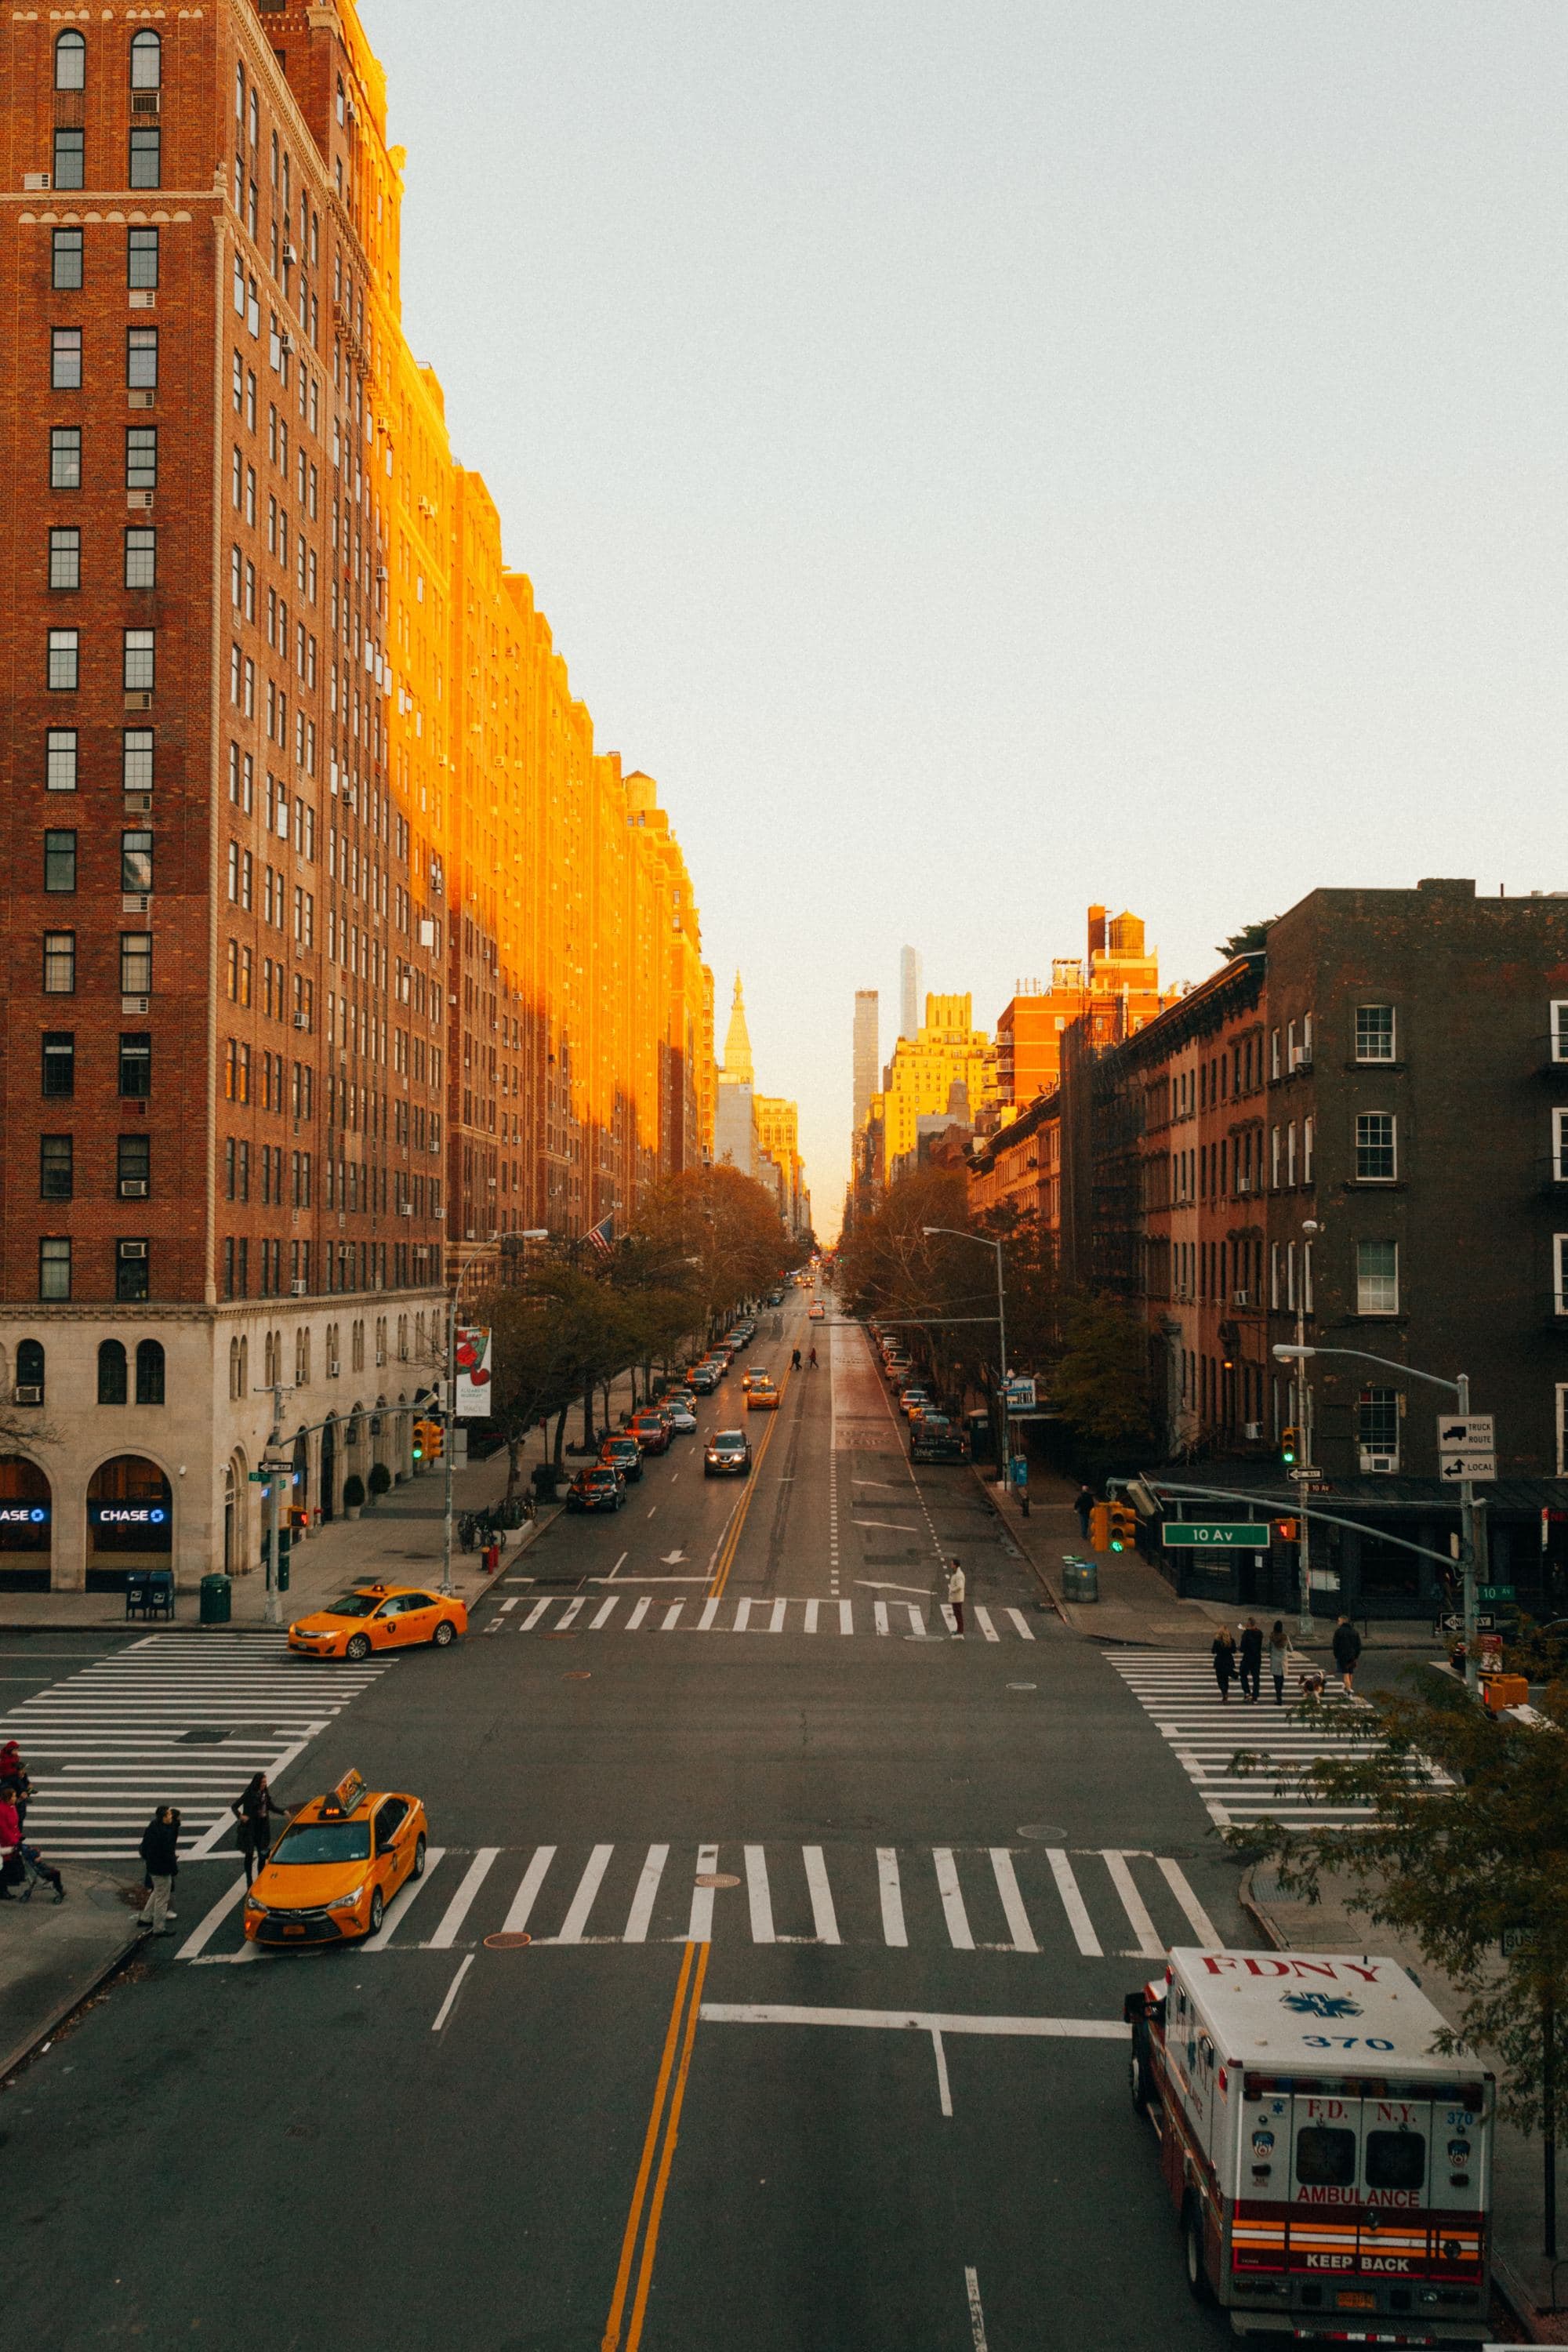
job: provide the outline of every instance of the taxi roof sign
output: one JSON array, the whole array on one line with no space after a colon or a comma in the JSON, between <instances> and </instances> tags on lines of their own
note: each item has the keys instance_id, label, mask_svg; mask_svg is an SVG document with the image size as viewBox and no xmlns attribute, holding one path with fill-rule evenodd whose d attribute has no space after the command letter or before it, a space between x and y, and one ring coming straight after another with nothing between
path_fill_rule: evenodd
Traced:
<instances>
[{"instance_id":1,"label":"taxi roof sign","mask_svg":"<svg viewBox=\"0 0 1568 2352\"><path fill-rule=\"evenodd\" d=\"M367 1788L362 1775L351 1768L321 1804L321 1814L345 1817L353 1813L367 1794Z\"/></svg>"}]
</instances>

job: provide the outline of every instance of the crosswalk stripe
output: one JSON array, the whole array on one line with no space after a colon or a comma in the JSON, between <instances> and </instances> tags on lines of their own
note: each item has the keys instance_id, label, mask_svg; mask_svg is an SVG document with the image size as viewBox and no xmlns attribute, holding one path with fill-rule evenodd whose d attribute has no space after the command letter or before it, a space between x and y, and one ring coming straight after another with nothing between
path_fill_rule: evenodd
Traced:
<instances>
[{"instance_id":1,"label":"crosswalk stripe","mask_svg":"<svg viewBox=\"0 0 1568 2352\"><path fill-rule=\"evenodd\" d=\"M1015 1949L1021 1952L1037 1952L1038 1948L1018 1885L1012 1854L1006 1848L993 1848L991 1852L992 1865Z\"/></svg>"},{"instance_id":2,"label":"crosswalk stripe","mask_svg":"<svg viewBox=\"0 0 1568 2352\"><path fill-rule=\"evenodd\" d=\"M527 1616L521 1622L521 1630L524 1632L530 1631L543 1616L552 1604L552 1596L546 1596L537 1601Z\"/></svg>"},{"instance_id":3,"label":"crosswalk stripe","mask_svg":"<svg viewBox=\"0 0 1568 2352\"><path fill-rule=\"evenodd\" d=\"M710 1597L705 1601L698 1622L697 1631L708 1631L712 1624L720 1605L719 1599L715 1597Z\"/></svg>"},{"instance_id":4,"label":"crosswalk stripe","mask_svg":"<svg viewBox=\"0 0 1568 2352\"><path fill-rule=\"evenodd\" d=\"M650 1844L638 1879L623 1940L631 1943L646 1941L653 1911L669 1850L668 1843Z\"/></svg>"},{"instance_id":5,"label":"crosswalk stripe","mask_svg":"<svg viewBox=\"0 0 1568 2352\"><path fill-rule=\"evenodd\" d=\"M1198 1901L1183 1870L1172 1857L1158 1857L1158 1867L1171 1888L1200 1942L1212 1948L1223 1948L1223 1943L1213 1923Z\"/></svg>"},{"instance_id":6,"label":"crosswalk stripe","mask_svg":"<svg viewBox=\"0 0 1568 2352\"><path fill-rule=\"evenodd\" d=\"M614 1852L614 1844L595 1844L584 1870L562 1926L552 1941L562 1944L576 1943L582 1940L599 1888Z\"/></svg>"},{"instance_id":7,"label":"crosswalk stripe","mask_svg":"<svg viewBox=\"0 0 1568 2352\"><path fill-rule=\"evenodd\" d=\"M1037 1637L1019 1609L1013 1606L1007 1606L1003 1612L1012 1621L1020 1637L1029 1641L1035 1641Z\"/></svg>"},{"instance_id":8,"label":"crosswalk stripe","mask_svg":"<svg viewBox=\"0 0 1568 2352\"><path fill-rule=\"evenodd\" d=\"M749 1844L743 1848L751 1930L753 1942L767 1944L776 1941L764 1852L763 1846Z\"/></svg>"},{"instance_id":9,"label":"crosswalk stripe","mask_svg":"<svg viewBox=\"0 0 1568 2352\"><path fill-rule=\"evenodd\" d=\"M176 1953L175 1958L182 1960L195 1959L203 1951L227 1915L240 1904L246 1891L247 1882L242 1874L235 1879L216 1900Z\"/></svg>"},{"instance_id":10,"label":"crosswalk stripe","mask_svg":"<svg viewBox=\"0 0 1568 2352\"><path fill-rule=\"evenodd\" d=\"M1135 1885L1124 1856L1119 1853L1107 1851L1104 1856L1107 1871L1120 1897L1138 1943L1140 1954L1149 1957L1160 1957L1166 1948L1157 1935L1152 1919Z\"/></svg>"},{"instance_id":11,"label":"crosswalk stripe","mask_svg":"<svg viewBox=\"0 0 1568 2352\"><path fill-rule=\"evenodd\" d=\"M811 1599L805 1602L805 1632L809 1634L816 1634L818 1629L818 1620L819 1601L816 1599Z\"/></svg>"},{"instance_id":12,"label":"crosswalk stripe","mask_svg":"<svg viewBox=\"0 0 1568 2352\"><path fill-rule=\"evenodd\" d=\"M816 1845L807 1845L803 1849L807 1884L813 1914L814 1934L820 1944L836 1945L841 1942L822 1848Z\"/></svg>"},{"instance_id":13,"label":"crosswalk stripe","mask_svg":"<svg viewBox=\"0 0 1568 2352\"><path fill-rule=\"evenodd\" d=\"M987 1609L978 1604L973 1604L973 1615L985 1639L990 1642L996 1642L1001 1639Z\"/></svg>"},{"instance_id":14,"label":"crosswalk stripe","mask_svg":"<svg viewBox=\"0 0 1568 2352\"><path fill-rule=\"evenodd\" d=\"M480 1887L501 1851L496 1847L481 1847L476 1853L428 1944L428 1949L450 1948Z\"/></svg>"},{"instance_id":15,"label":"crosswalk stripe","mask_svg":"<svg viewBox=\"0 0 1568 2352\"><path fill-rule=\"evenodd\" d=\"M877 1851L880 1910L884 1941L889 1947L907 1948L909 1940L902 1903L900 1876L897 1851L879 1847Z\"/></svg>"},{"instance_id":16,"label":"crosswalk stripe","mask_svg":"<svg viewBox=\"0 0 1568 2352\"><path fill-rule=\"evenodd\" d=\"M390 1942L394 1934L430 1881L446 1851L443 1846L427 1846L425 1871L421 1878L407 1878L386 1906L381 1928L364 1940L361 1949L371 1952L383 1951Z\"/></svg>"},{"instance_id":17,"label":"crosswalk stripe","mask_svg":"<svg viewBox=\"0 0 1568 2352\"><path fill-rule=\"evenodd\" d=\"M668 1631L675 1630L686 1604L682 1600L672 1604L667 1612L661 1631Z\"/></svg>"},{"instance_id":18,"label":"crosswalk stripe","mask_svg":"<svg viewBox=\"0 0 1568 2352\"><path fill-rule=\"evenodd\" d=\"M626 1630L636 1630L648 1612L652 1605L651 1597L645 1594L636 1601L629 1614Z\"/></svg>"},{"instance_id":19,"label":"crosswalk stripe","mask_svg":"<svg viewBox=\"0 0 1568 2352\"><path fill-rule=\"evenodd\" d=\"M694 1883L687 1937L686 1940L692 1943L711 1942L715 1889ZM698 1878L718 1873L718 1845L705 1845L699 1848L696 1874Z\"/></svg>"},{"instance_id":20,"label":"crosswalk stripe","mask_svg":"<svg viewBox=\"0 0 1568 2352\"><path fill-rule=\"evenodd\" d=\"M1225 1828L1274 1817L1300 1828L1337 1825L1367 1819L1365 1805L1331 1803L1298 1785L1300 1773L1317 1761L1363 1752L1342 1727L1348 1702L1331 1691L1320 1703L1321 1729L1264 1702L1222 1701L1207 1659L1195 1654L1131 1653L1112 1662L1130 1692L1170 1745L1216 1827ZM1230 1759L1239 1748L1262 1757L1265 1769L1247 1776L1230 1770Z\"/></svg>"},{"instance_id":21,"label":"crosswalk stripe","mask_svg":"<svg viewBox=\"0 0 1568 2352\"><path fill-rule=\"evenodd\" d=\"M873 1612L876 1633L879 1636L888 1636L890 1631L887 1602L879 1599L873 1605Z\"/></svg>"},{"instance_id":22,"label":"crosswalk stripe","mask_svg":"<svg viewBox=\"0 0 1568 2352\"><path fill-rule=\"evenodd\" d=\"M821 1634L836 1625L838 1637L853 1636L857 1630L851 1601L835 1597L825 1604L838 1614L834 1621L819 1597L755 1595L705 1598L695 1619L685 1620L686 1601L665 1603L658 1630L672 1631L687 1622L689 1631ZM936 1602L934 1619L928 1622L925 1606L914 1600L877 1598L872 1603L870 1633L883 1640L900 1636L907 1622L909 1638L930 1639L942 1627L955 1633L956 1619L950 1604ZM504 1625L499 1615L487 1621L485 1632L545 1633L568 1631L594 1596L581 1595L568 1601L556 1594L536 1600L527 1613ZM652 1596L639 1597L624 1616L618 1614L622 1594L601 1597L576 1630L634 1633L647 1624L657 1604ZM1016 1638L1034 1643L1038 1637L1021 1607L1010 1604L993 1609L975 1603L970 1609L975 1631L989 1643ZM546 1613L558 1605L561 1612L551 1622ZM1206 1710L1193 1720L1207 1725Z\"/></svg>"},{"instance_id":23,"label":"crosswalk stripe","mask_svg":"<svg viewBox=\"0 0 1568 2352\"><path fill-rule=\"evenodd\" d=\"M1066 1850L1048 1848L1047 1857L1067 1916L1081 1954L1089 1957L1103 1957L1103 1952Z\"/></svg>"},{"instance_id":24,"label":"crosswalk stripe","mask_svg":"<svg viewBox=\"0 0 1568 2352\"><path fill-rule=\"evenodd\" d=\"M567 1603L566 1607L558 1622L556 1630L565 1630L570 1627L584 1605L584 1596L579 1596Z\"/></svg>"},{"instance_id":25,"label":"crosswalk stripe","mask_svg":"<svg viewBox=\"0 0 1568 2352\"><path fill-rule=\"evenodd\" d=\"M973 1950L974 1943L963 1901L952 1849L934 1848L933 1858L937 1882L950 1940L955 1948Z\"/></svg>"},{"instance_id":26,"label":"crosswalk stripe","mask_svg":"<svg viewBox=\"0 0 1568 2352\"><path fill-rule=\"evenodd\" d=\"M854 1632L853 1605L850 1601L841 1599L838 1603L840 1633L844 1635L852 1635Z\"/></svg>"},{"instance_id":27,"label":"crosswalk stripe","mask_svg":"<svg viewBox=\"0 0 1568 2352\"><path fill-rule=\"evenodd\" d=\"M525 1932L527 1921L556 1850L553 1845L542 1845L537 1848L527 1867L504 1920L502 1933L517 1933Z\"/></svg>"},{"instance_id":28,"label":"crosswalk stripe","mask_svg":"<svg viewBox=\"0 0 1568 2352\"><path fill-rule=\"evenodd\" d=\"M598 1630L607 1622L618 1606L619 1596L612 1595L603 1601L599 1609L591 1621L592 1630Z\"/></svg>"}]
</instances>

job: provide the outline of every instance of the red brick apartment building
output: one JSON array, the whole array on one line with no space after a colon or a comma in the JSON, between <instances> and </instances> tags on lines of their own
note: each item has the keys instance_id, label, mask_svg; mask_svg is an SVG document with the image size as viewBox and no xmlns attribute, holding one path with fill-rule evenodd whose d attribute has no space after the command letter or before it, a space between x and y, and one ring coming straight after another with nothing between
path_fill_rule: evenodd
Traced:
<instances>
[{"instance_id":1,"label":"red brick apartment building","mask_svg":"<svg viewBox=\"0 0 1568 2352\"><path fill-rule=\"evenodd\" d=\"M256 1557L254 1466L271 1420L266 1385L284 1383L305 1503L332 1509L347 1470L407 1466L409 1407L438 1318L443 1280L446 911L437 822L390 766L389 563L397 485L387 426L397 349L396 161L385 150L380 75L350 9L212 0L205 6L11 10L0 38L0 489L5 528L0 730L6 764L0 1201L0 1387L12 1425L0 1465L0 1583L112 1584L132 1566L176 1559L182 1578Z\"/></svg>"}]
</instances>

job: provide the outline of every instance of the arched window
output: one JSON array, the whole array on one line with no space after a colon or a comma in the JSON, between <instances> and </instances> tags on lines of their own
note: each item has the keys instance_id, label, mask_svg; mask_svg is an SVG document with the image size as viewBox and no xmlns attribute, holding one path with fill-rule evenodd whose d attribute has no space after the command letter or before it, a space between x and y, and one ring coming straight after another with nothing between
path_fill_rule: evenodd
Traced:
<instances>
[{"instance_id":1,"label":"arched window","mask_svg":"<svg viewBox=\"0 0 1568 2352\"><path fill-rule=\"evenodd\" d=\"M157 90L161 85L161 38L154 31L143 30L134 35L131 47L131 84L134 90Z\"/></svg>"},{"instance_id":2,"label":"arched window","mask_svg":"<svg viewBox=\"0 0 1568 2352\"><path fill-rule=\"evenodd\" d=\"M128 1362L125 1347L117 1340L109 1339L102 1342L98 1350L97 1400L100 1405L125 1405L128 1395Z\"/></svg>"},{"instance_id":3,"label":"arched window","mask_svg":"<svg viewBox=\"0 0 1568 2352\"><path fill-rule=\"evenodd\" d=\"M57 90L80 90L85 89L86 61L87 51L85 38L79 31L68 30L60 34L55 45L55 87Z\"/></svg>"},{"instance_id":4,"label":"arched window","mask_svg":"<svg viewBox=\"0 0 1568 2352\"><path fill-rule=\"evenodd\" d=\"M165 1357L163 1344L149 1339L138 1343L136 1357L136 1381L135 1400L138 1405L163 1405L165 1401Z\"/></svg>"},{"instance_id":5,"label":"arched window","mask_svg":"<svg viewBox=\"0 0 1568 2352\"><path fill-rule=\"evenodd\" d=\"M247 1338L242 1337L240 1342L240 1376L239 1395L243 1398L248 1391L248 1341Z\"/></svg>"},{"instance_id":6,"label":"arched window","mask_svg":"<svg viewBox=\"0 0 1568 2352\"><path fill-rule=\"evenodd\" d=\"M18 1342L16 1354L15 1401L19 1404L42 1404L44 1401L46 1374L46 1357L43 1344L34 1339L26 1339Z\"/></svg>"},{"instance_id":7,"label":"arched window","mask_svg":"<svg viewBox=\"0 0 1568 2352\"><path fill-rule=\"evenodd\" d=\"M237 1400L243 1393L240 1382L240 1339L236 1336L231 1338L229 1349L229 1393L231 1400Z\"/></svg>"}]
</instances>

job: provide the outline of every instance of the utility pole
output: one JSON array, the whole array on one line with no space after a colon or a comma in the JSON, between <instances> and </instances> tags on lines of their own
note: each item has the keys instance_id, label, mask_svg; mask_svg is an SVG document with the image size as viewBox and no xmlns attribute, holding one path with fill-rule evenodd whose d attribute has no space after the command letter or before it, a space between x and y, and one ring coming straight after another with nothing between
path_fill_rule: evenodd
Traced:
<instances>
[{"instance_id":1,"label":"utility pole","mask_svg":"<svg viewBox=\"0 0 1568 2352\"><path fill-rule=\"evenodd\" d=\"M282 1453L282 1416L285 1388L279 1379L263 1391L272 1397L272 1423L267 1448L268 1529L264 1622L272 1628L280 1622L279 1604L281 1486L285 1475L291 1475L291 1464L286 1464Z\"/></svg>"},{"instance_id":2,"label":"utility pole","mask_svg":"<svg viewBox=\"0 0 1568 2352\"><path fill-rule=\"evenodd\" d=\"M440 1589L443 1595L450 1595L454 1589L452 1576L457 1356L458 1305L460 1274L454 1282L448 1303L447 1343L446 1391L441 1408L445 1432L443 1447L444 1493L443 1569Z\"/></svg>"},{"instance_id":3,"label":"utility pole","mask_svg":"<svg viewBox=\"0 0 1568 2352\"><path fill-rule=\"evenodd\" d=\"M1296 1466L1299 1473L1309 1473L1312 1466L1312 1400L1306 1371L1307 1360L1305 1332L1307 1245L1304 1250L1300 1276L1297 1284L1296 1332L1298 1353L1296 1370L1296 1401L1300 1457ZM1304 1508L1298 1519L1300 1591L1298 1631L1303 1641L1313 1632L1310 1590L1310 1521ZM1313 1483L1309 1475L1297 1475L1298 1500L1304 1503Z\"/></svg>"}]
</instances>

